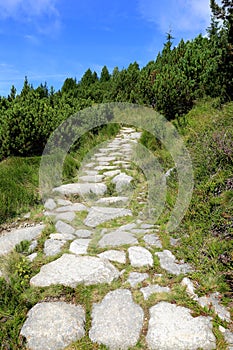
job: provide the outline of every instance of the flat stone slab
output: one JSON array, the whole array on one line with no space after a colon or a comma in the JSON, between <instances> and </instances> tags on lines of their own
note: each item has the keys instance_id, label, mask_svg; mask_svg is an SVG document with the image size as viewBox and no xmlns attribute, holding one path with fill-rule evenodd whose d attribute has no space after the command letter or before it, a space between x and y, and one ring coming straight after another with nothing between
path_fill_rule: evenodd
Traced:
<instances>
[{"instance_id":1,"label":"flat stone slab","mask_svg":"<svg viewBox=\"0 0 233 350\"><path fill-rule=\"evenodd\" d=\"M120 170L116 169L118 170L107 171L102 174L107 177L111 177L115 176L120 173Z\"/></svg>"},{"instance_id":2,"label":"flat stone slab","mask_svg":"<svg viewBox=\"0 0 233 350\"><path fill-rule=\"evenodd\" d=\"M151 350L193 350L203 349L204 350L212 350L216 348L216 340L212 330L211 318L200 316L195 318L191 316L191 311L186 308L165 302L160 302L150 309L150 316L148 332L146 338L148 345Z\"/></svg>"},{"instance_id":3,"label":"flat stone slab","mask_svg":"<svg viewBox=\"0 0 233 350\"><path fill-rule=\"evenodd\" d=\"M108 261L102 259L98 257L84 256L80 256L71 254L63 254L60 258L45 265L41 267L40 272L32 278L30 282L32 286L44 287L56 284L68 286L75 288L79 284L91 285L99 283L110 283L119 276L119 271Z\"/></svg>"},{"instance_id":4,"label":"flat stone slab","mask_svg":"<svg viewBox=\"0 0 233 350\"><path fill-rule=\"evenodd\" d=\"M83 182L98 183L102 181L104 177L103 175L86 175L79 177L79 181Z\"/></svg>"},{"instance_id":5,"label":"flat stone slab","mask_svg":"<svg viewBox=\"0 0 233 350\"><path fill-rule=\"evenodd\" d=\"M60 220L64 220L70 222L72 222L73 221L75 217L75 213L72 211L73 212L66 211L68 212L62 212L56 215L55 219L56 221Z\"/></svg>"},{"instance_id":6,"label":"flat stone slab","mask_svg":"<svg viewBox=\"0 0 233 350\"><path fill-rule=\"evenodd\" d=\"M91 239L80 238L75 240L70 244L70 249L69 247L70 252L71 252L78 255L83 254L87 254L88 247L91 240Z\"/></svg>"},{"instance_id":7,"label":"flat stone slab","mask_svg":"<svg viewBox=\"0 0 233 350\"><path fill-rule=\"evenodd\" d=\"M97 343L106 345L111 350L121 349L126 350L130 347L135 346L140 336L141 328L142 330L144 313L141 307L133 302L132 296L130 290L118 289L107 294L100 304L94 304L92 312L92 326L89 333L89 336L92 341Z\"/></svg>"},{"instance_id":8,"label":"flat stone slab","mask_svg":"<svg viewBox=\"0 0 233 350\"><path fill-rule=\"evenodd\" d=\"M75 239L75 236L73 234L65 233L64 234L60 233L52 233L54 234L50 234L49 238L50 238L54 240L62 240L67 241Z\"/></svg>"},{"instance_id":9,"label":"flat stone slab","mask_svg":"<svg viewBox=\"0 0 233 350\"><path fill-rule=\"evenodd\" d=\"M131 272L129 275L128 279L127 280L131 286L132 287L134 287L139 283L143 281L148 278L149 278L149 275L146 273Z\"/></svg>"},{"instance_id":10,"label":"flat stone slab","mask_svg":"<svg viewBox=\"0 0 233 350\"><path fill-rule=\"evenodd\" d=\"M184 274L192 271L192 269L190 265L186 263L179 264L175 262L176 260L175 256L168 250L164 250L163 252L158 252L154 253L159 257L161 267L170 273L177 275L184 273Z\"/></svg>"},{"instance_id":11,"label":"flat stone slab","mask_svg":"<svg viewBox=\"0 0 233 350\"><path fill-rule=\"evenodd\" d=\"M26 338L28 348L32 350L59 350L64 348L73 342L81 338L85 335L85 331L84 327L85 321L85 310L80 306L73 305L63 302L43 302L35 305L28 313L27 318L21 330L20 334Z\"/></svg>"},{"instance_id":12,"label":"flat stone slab","mask_svg":"<svg viewBox=\"0 0 233 350\"><path fill-rule=\"evenodd\" d=\"M60 198L58 199L57 200L58 205L65 206L70 205L73 203L71 201Z\"/></svg>"},{"instance_id":13,"label":"flat stone slab","mask_svg":"<svg viewBox=\"0 0 233 350\"><path fill-rule=\"evenodd\" d=\"M79 195L81 196L93 193L93 194L98 195L104 195L107 190L107 186L105 184L101 183L71 183L73 184L68 184L62 185L53 189L53 192L58 192L62 194L63 195Z\"/></svg>"},{"instance_id":14,"label":"flat stone slab","mask_svg":"<svg viewBox=\"0 0 233 350\"><path fill-rule=\"evenodd\" d=\"M98 226L98 225L113 219L125 216L132 216L132 214L131 210L121 208L117 208L97 207L92 207L89 212L84 222L85 225L90 227L94 227Z\"/></svg>"},{"instance_id":15,"label":"flat stone slab","mask_svg":"<svg viewBox=\"0 0 233 350\"><path fill-rule=\"evenodd\" d=\"M75 231L75 229L70 225L64 222L59 220L55 225L56 230L60 233L65 234L73 234Z\"/></svg>"},{"instance_id":16,"label":"flat stone slab","mask_svg":"<svg viewBox=\"0 0 233 350\"><path fill-rule=\"evenodd\" d=\"M117 166L111 165L113 166L109 165L99 165L94 168L94 169L99 171L106 170L112 170L117 169Z\"/></svg>"},{"instance_id":17,"label":"flat stone slab","mask_svg":"<svg viewBox=\"0 0 233 350\"><path fill-rule=\"evenodd\" d=\"M162 248L162 245L160 240L159 237L158 237L154 234L146 234L143 238L144 242L151 246L154 246L158 248Z\"/></svg>"},{"instance_id":18,"label":"flat stone slab","mask_svg":"<svg viewBox=\"0 0 233 350\"><path fill-rule=\"evenodd\" d=\"M126 253L122 251L113 250L110 250L103 252L97 255L100 257L111 261L118 262L124 264L126 263Z\"/></svg>"},{"instance_id":19,"label":"flat stone slab","mask_svg":"<svg viewBox=\"0 0 233 350\"><path fill-rule=\"evenodd\" d=\"M45 226L46 225L36 225L36 226L19 229L15 229L4 235L0 236L0 256L3 255L7 254L12 251L15 247L16 245L25 240L30 241L31 241L39 236L43 230Z\"/></svg>"},{"instance_id":20,"label":"flat stone slab","mask_svg":"<svg viewBox=\"0 0 233 350\"><path fill-rule=\"evenodd\" d=\"M45 241L44 246L44 254L47 256L53 256L61 252L62 247L63 247L66 242L66 240L59 240L49 239Z\"/></svg>"},{"instance_id":21,"label":"flat stone slab","mask_svg":"<svg viewBox=\"0 0 233 350\"><path fill-rule=\"evenodd\" d=\"M140 291L141 291L143 295L145 300L147 300L152 294L159 293L168 293L170 292L170 288L168 287L163 287L159 285L155 284L156 285L152 285L145 287L141 288Z\"/></svg>"},{"instance_id":22,"label":"flat stone slab","mask_svg":"<svg viewBox=\"0 0 233 350\"><path fill-rule=\"evenodd\" d=\"M127 202L129 198L124 196L112 196L114 197L109 197L101 198L95 203L98 204L107 205L116 204L125 203Z\"/></svg>"},{"instance_id":23,"label":"flat stone slab","mask_svg":"<svg viewBox=\"0 0 233 350\"><path fill-rule=\"evenodd\" d=\"M134 235L128 232L122 231L117 231L119 230L104 235L100 240L98 244L98 245L103 248L109 246L113 246L111 247L118 246L133 244L138 244L138 242Z\"/></svg>"},{"instance_id":24,"label":"flat stone slab","mask_svg":"<svg viewBox=\"0 0 233 350\"><path fill-rule=\"evenodd\" d=\"M56 212L77 212L84 211L88 210L86 206L80 203L73 203L75 204L65 205L60 207L56 209Z\"/></svg>"},{"instance_id":25,"label":"flat stone slab","mask_svg":"<svg viewBox=\"0 0 233 350\"><path fill-rule=\"evenodd\" d=\"M93 232L89 230L84 229L80 229L75 231L75 235L80 238L88 238L92 236L93 234Z\"/></svg>"},{"instance_id":26,"label":"flat stone slab","mask_svg":"<svg viewBox=\"0 0 233 350\"><path fill-rule=\"evenodd\" d=\"M146 249L142 247L135 246L129 248L128 251L130 263L133 267L153 266L153 258L151 253Z\"/></svg>"}]
</instances>

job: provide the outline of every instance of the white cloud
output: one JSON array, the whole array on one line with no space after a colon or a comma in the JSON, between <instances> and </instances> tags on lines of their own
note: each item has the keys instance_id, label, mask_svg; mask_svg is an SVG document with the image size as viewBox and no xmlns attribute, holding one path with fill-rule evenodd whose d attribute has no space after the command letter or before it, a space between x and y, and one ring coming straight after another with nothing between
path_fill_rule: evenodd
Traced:
<instances>
[{"instance_id":1,"label":"white cloud","mask_svg":"<svg viewBox=\"0 0 233 350\"><path fill-rule=\"evenodd\" d=\"M6 0L0 0L0 15L2 18L6 18L11 17L16 19L20 15L28 17L38 17L46 14L46 15L50 16L53 15L57 16L58 12L56 8L56 1L58 0Z\"/></svg>"},{"instance_id":2,"label":"white cloud","mask_svg":"<svg viewBox=\"0 0 233 350\"><path fill-rule=\"evenodd\" d=\"M165 0L161 1L147 0L138 0L138 9L141 15L144 19L157 25L161 32L166 33L170 29L174 32L179 34L184 32L188 35L194 33L196 34L201 32L203 33L208 26L210 22L210 11L209 0Z\"/></svg>"}]
</instances>

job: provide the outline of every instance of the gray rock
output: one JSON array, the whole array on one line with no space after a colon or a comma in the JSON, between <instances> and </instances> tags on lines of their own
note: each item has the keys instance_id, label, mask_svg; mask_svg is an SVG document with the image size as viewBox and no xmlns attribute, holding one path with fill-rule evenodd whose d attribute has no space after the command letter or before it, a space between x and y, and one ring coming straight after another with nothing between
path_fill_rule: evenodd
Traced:
<instances>
[{"instance_id":1,"label":"gray rock","mask_svg":"<svg viewBox=\"0 0 233 350\"><path fill-rule=\"evenodd\" d=\"M191 311L186 308L165 302L160 302L150 309L150 316L148 332L146 338L148 345L151 350L188 350L197 350L200 348L204 350L212 350L216 348L216 340L212 330L211 318L200 316L195 318L191 316Z\"/></svg>"},{"instance_id":2,"label":"gray rock","mask_svg":"<svg viewBox=\"0 0 233 350\"><path fill-rule=\"evenodd\" d=\"M223 306L219 304L220 296L221 295L217 292L215 293L213 293L208 296L205 296L198 298L198 303L203 307L210 307L211 309L213 308L215 312L219 317L219 318L228 322L232 321L231 320L230 312L224 307Z\"/></svg>"},{"instance_id":3,"label":"gray rock","mask_svg":"<svg viewBox=\"0 0 233 350\"><path fill-rule=\"evenodd\" d=\"M152 231L149 229L135 228L131 230L131 232L137 234L141 235Z\"/></svg>"},{"instance_id":4,"label":"gray rock","mask_svg":"<svg viewBox=\"0 0 233 350\"><path fill-rule=\"evenodd\" d=\"M117 170L107 171L102 174L107 177L111 177L115 176L120 173L120 171L118 168Z\"/></svg>"},{"instance_id":5,"label":"gray rock","mask_svg":"<svg viewBox=\"0 0 233 350\"><path fill-rule=\"evenodd\" d=\"M115 246L119 246L131 244L137 244L138 242L137 240L131 233L117 230L108 234L105 234L100 240L98 245L103 248L104 247L110 246L114 247Z\"/></svg>"},{"instance_id":6,"label":"gray rock","mask_svg":"<svg viewBox=\"0 0 233 350\"><path fill-rule=\"evenodd\" d=\"M91 240L89 239L82 238L74 240L70 245L70 249L69 247L70 252L71 252L78 255L85 254L87 254L88 247Z\"/></svg>"},{"instance_id":7,"label":"gray rock","mask_svg":"<svg viewBox=\"0 0 233 350\"><path fill-rule=\"evenodd\" d=\"M75 230L71 225L67 224L62 221L58 221L55 225L56 230L60 233L65 234L72 234L76 231Z\"/></svg>"},{"instance_id":8,"label":"gray rock","mask_svg":"<svg viewBox=\"0 0 233 350\"><path fill-rule=\"evenodd\" d=\"M79 177L79 181L84 182L97 183L102 181L104 177L103 175L86 175Z\"/></svg>"},{"instance_id":9,"label":"gray rock","mask_svg":"<svg viewBox=\"0 0 233 350\"><path fill-rule=\"evenodd\" d=\"M151 253L146 249L142 247L134 246L135 247L131 247L128 249L130 264L134 267L153 266L153 258Z\"/></svg>"},{"instance_id":10,"label":"gray rock","mask_svg":"<svg viewBox=\"0 0 233 350\"><path fill-rule=\"evenodd\" d=\"M136 224L134 223L130 223L125 225L120 226L117 230L120 231L130 231L136 227Z\"/></svg>"},{"instance_id":11,"label":"gray rock","mask_svg":"<svg viewBox=\"0 0 233 350\"><path fill-rule=\"evenodd\" d=\"M100 156L102 157L97 157L97 161L100 162L110 162L115 160L115 157L109 156Z\"/></svg>"},{"instance_id":12,"label":"gray rock","mask_svg":"<svg viewBox=\"0 0 233 350\"><path fill-rule=\"evenodd\" d=\"M98 165L100 166L96 166L94 169L99 171L106 170L110 170L117 169L117 166L111 165L113 166L107 165Z\"/></svg>"},{"instance_id":13,"label":"gray rock","mask_svg":"<svg viewBox=\"0 0 233 350\"><path fill-rule=\"evenodd\" d=\"M223 335L226 343L228 344L227 350L233 350L233 332L232 332L228 329L225 328L221 326L219 326L219 329Z\"/></svg>"},{"instance_id":14,"label":"gray rock","mask_svg":"<svg viewBox=\"0 0 233 350\"><path fill-rule=\"evenodd\" d=\"M49 239L45 241L44 246L44 254L47 256L53 256L60 253L62 248L66 242L65 240L59 240Z\"/></svg>"},{"instance_id":15,"label":"gray rock","mask_svg":"<svg viewBox=\"0 0 233 350\"><path fill-rule=\"evenodd\" d=\"M122 173L116 176L112 179L112 183L116 185L116 190L117 192L121 192L127 188L130 184L133 179L132 177L124 173Z\"/></svg>"},{"instance_id":16,"label":"gray rock","mask_svg":"<svg viewBox=\"0 0 233 350\"><path fill-rule=\"evenodd\" d=\"M36 248L38 244L37 240L33 240L30 245L28 249L28 252L32 253Z\"/></svg>"},{"instance_id":17,"label":"gray rock","mask_svg":"<svg viewBox=\"0 0 233 350\"><path fill-rule=\"evenodd\" d=\"M107 188L105 184L101 183L73 183L71 184L62 185L59 187L57 187L53 189L54 192L58 192L62 194L63 195L78 195L82 196L93 193L93 194L98 195L104 195L107 190Z\"/></svg>"},{"instance_id":18,"label":"gray rock","mask_svg":"<svg viewBox=\"0 0 233 350\"><path fill-rule=\"evenodd\" d=\"M96 203L96 204L109 205L114 204L125 203L127 202L129 198L127 197L122 196L116 197L112 196L114 197L107 197L99 199Z\"/></svg>"},{"instance_id":19,"label":"gray rock","mask_svg":"<svg viewBox=\"0 0 233 350\"><path fill-rule=\"evenodd\" d=\"M192 271L192 269L190 265L185 263L181 264L179 264L175 262L176 260L175 256L168 250L164 250L163 252L158 252L154 253L159 257L161 267L170 273L177 275L184 273L184 274Z\"/></svg>"},{"instance_id":20,"label":"gray rock","mask_svg":"<svg viewBox=\"0 0 233 350\"><path fill-rule=\"evenodd\" d=\"M134 347L139 339L143 323L143 311L141 307L133 302L132 296L129 290L120 289L108 293L104 298L100 304L94 304L92 314L92 326L89 333L89 336L92 341L97 343L106 345L111 350L121 349L126 350L130 347Z\"/></svg>"},{"instance_id":21,"label":"gray rock","mask_svg":"<svg viewBox=\"0 0 233 350\"><path fill-rule=\"evenodd\" d=\"M59 350L64 348L73 342L83 337L85 334L84 323L85 325L85 310L80 306L73 305L63 302L43 302L37 304L28 312L27 319L22 328L20 334L26 338L28 347L32 350Z\"/></svg>"},{"instance_id":22,"label":"gray rock","mask_svg":"<svg viewBox=\"0 0 233 350\"><path fill-rule=\"evenodd\" d=\"M80 229L75 231L75 235L80 238L88 238L92 236L93 234L93 232L89 230L84 229Z\"/></svg>"},{"instance_id":23,"label":"gray rock","mask_svg":"<svg viewBox=\"0 0 233 350\"><path fill-rule=\"evenodd\" d=\"M49 210L52 210L56 208L56 204L54 200L51 198L49 198L49 200L48 198L44 204L44 207Z\"/></svg>"},{"instance_id":24,"label":"gray rock","mask_svg":"<svg viewBox=\"0 0 233 350\"><path fill-rule=\"evenodd\" d=\"M34 253L33 253L27 256L28 260L31 262L36 258L38 254L36 252Z\"/></svg>"},{"instance_id":25,"label":"gray rock","mask_svg":"<svg viewBox=\"0 0 233 350\"><path fill-rule=\"evenodd\" d=\"M170 243L172 246L176 246L179 242L181 240L177 239L176 239L172 237L170 239Z\"/></svg>"},{"instance_id":26,"label":"gray rock","mask_svg":"<svg viewBox=\"0 0 233 350\"><path fill-rule=\"evenodd\" d=\"M54 240L60 240L67 241L75 239L75 236L73 234L65 233L64 234L60 233L52 233L54 234L50 234L49 238L53 239Z\"/></svg>"},{"instance_id":27,"label":"gray rock","mask_svg":"<svg viewBox=\"0 0 233 350\"><path fill-rule=\"evenodd\" d=\"M126 253L122 251L113 250L110 250L103 252L97 255L100 257L111 261L118 262L124 264L126 263Z\"/></svg>"},{"instance_id":28,"label":"gray rock","mask_svg":"<svg viewBox=\"0 0 233 350\"><path fill-rule=\"evenodd\" d=\"M158 248L162 248L162 245L160 239L154 234L148 234L143 237L143 238L146 243L151 246L154 246Z\"/></svg>"},{"instance_id":29,"label":"gray rock","mask_svg":"<svg viewBox=\"0 0 233 350\"><path fill-rule=\"evenodd\" d=\"M60 207L56 209L56 212L77 212L84 211L88 210L86 206L80 203L76 203L68 205L67 205Z\"/></svg>"},{"instance_id":30,"label":"gray rock","mask_svg":"<svg viewBox=\"0 0 233 350\"><path fill-rule=\"evenodd\" d=\"M62 199L59 198L57 201L58 205L65 206L70 205L73 203L71 201Z\"/></svg>"},{"instance_id":31,"label":"gray rock","mask_svg":"<svg viewBox=\"0 0 233 350\"><path fill-rule=\"evenodd\" d=\"M31 241L39 236L43 230L45 226L43 225L36 225L36 226L24 228L22 229L15 229L10 232L5 234L5 235L0 236L0 256L3 255L7 254L13 250L17 244L18 244L25 240L30 241Z\"/></svg>"},{"instance_id":32,"label":"gray rock","mask_svg":"<svg viewBox=\"0 0 233 350\"><path fill-rule=\"evenodd\" d=\"M98 257L85 256L81 256L70 254L63 254L60 258L45 265L41 267L40 272L32 278L30 282L32 286L46 287L55 284L63 285L68 286L75 288L79 284L83 283L86 285L91 285L99 283L110 283L119 276L119 271L109 262Z\"/></svg>"},{"instance_id":33,"label":"gray rock","mask_svg":"<svg viewBox=\"0 0 233 350\"><path fill-rule=\"evenodd\" d=\"M163 287L156 284L155 285L151 285L140 289L143 295L145 300L147 300L152 294L159 293L168 293L170 292L170 288L168 287Z\"/></svg>"},{"instance_id":34,"label":"gray rock","mask_svg":"<svg viewBox=\"0 0 233 350\"><path fill-rule=\"evenodd\" d=\"M181 282L181 285L186 287L186 291L189 296L194 300L198 300L198 296L196 295L195 290L193 283L189 278L185 277Z\"/></svg>"},{"instance_id":35,"label":"gray rock","mask_svg":"<svg viewBox=\"0 0 233 350\"><path fill-rule=\"evenodd\" d=\"M60 220L64 220L70 222L72 222L73 221L75 217L75 213L73 212L72 212L66 211L68 212L63 212L56 215L55 219L56 221Z\"/></svg>"},{"instance_id":36,"label":"gray rock","mask_svg":"<svg viewBox=\"0 0 233 350\"><path fill-rule=\"evenodd\" d=\"M149 278L149 275L146 273L131 272L128 277L127 282L132 286L130 287L134 287L139 283L143 281L148 278Z\"/></svg>"},{"instance_id":37,"label":"gray rock","mask_svg":"<svg viewBox=\"0 0 233 350\"><path fill-rule=\"evenodd\" d=\"M121 208L117 208L97 207L92 207L89 212L88 215L84 221L84 225L91 227L95 227L110 220L121 217L126 216L132 216L132 214L131 210Z\"/></svg>"},{"instance_id":38,"label":"gray rock","mask_svg":"<svg viewBox=\"0 0 233 350\"><path fill-rule=\"evenodd\" d=\"M144 229L151 229L155 226L153 224L149 224L146 223L142 224L141 223L141 228Z\"/></svg>"}]
</instances>

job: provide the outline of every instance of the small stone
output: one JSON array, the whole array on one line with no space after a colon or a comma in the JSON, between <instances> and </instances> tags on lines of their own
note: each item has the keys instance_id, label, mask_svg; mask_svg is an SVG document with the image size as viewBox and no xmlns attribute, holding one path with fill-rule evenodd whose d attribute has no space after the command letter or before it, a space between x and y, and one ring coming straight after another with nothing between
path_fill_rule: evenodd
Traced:
<instances>
[{"instance_id":1,"label":"small stone","mask_svg":"<svg viewBox=\"0 0 233 350\"><path fill-rule=\"evenodd\" d=\"M58 221L55 225L56 229L59 233L68 234L72 234L76 231L75 230L71 225L67 224L62 221Z\"/></svg>"},{"instance_id":2,"label":"small stone","mask_svg":"<svg viewBox=\"0 0 233 350\"><path fill-rule=\"evenodd\" d=\"M154 234L148 234L144 236L143 239L148 245L157 247L158 248L162 248L162 245L160 239Z\"/></svg>"},{"instance_id":3,"label":"small stone","mask_svg":"<svg viewBox=\"0 0 233 350\"><path fill-rule=\"evenodd\" d=\"M52 210L56 208L56 204L54 200L50 198L49 200L48 198L44 204L44 207L49 210Z\"/></svg>"},{"instance_id":4,"label":"small stone","mask_svg":"<svg viewBox=\"0 0 233 350\"><path fill-rule=\"evenodd\" d=\"M103 248L109 246L113 246L111 247L118 246L119 246L131 244L137 244L138 242L137 240L131 233L117 230L117 231L112 232L103 236L99 242L99 247Z\"/></svg>"},{"instance_id":5,"label":"small stone","mask_svg":"<svg viewBox=\"0 0 233 350\"><path fill-rule=\"evenodd\" d=\"M208 296L205 296L198 298L198 303L203 307L207 306L205 307L213 308L215 312L219 317L219 318L228 322L232 321L231 320L230 312L224 307L221 305L219 303L220 296L218 292L215 293L213 293Z\"/></svg>"},{"instance_id":6,"label":"small stone","mask_svg":"<svg viewBox=\"0 0 233 350\"><path fill-rule=\"evenodd\" d=\"M134 267L153 266L153 258L151 253L146 249L142 247L138 247L133 246L135 247L131 247L128 249L130 264Z\"/></svg>"},{"instance_id":7,"label":"small stone","mask_svg":"<svg viewBox=\"0 0 233 350\"><path fill-rule=\"evenodd\" d=\"M99 171L106 170L112 170L117 168L117 166L113 166L107 165L103 166L105 165L98 165L100 166L96 166L94 169Z\"/></svg>"},{"instance_id":8,"label":"small stone","mask_svg":"<svg viewBox=\"0 0 233 350\"><path fill-rule=\"evenodd\" d=\"M118 262L122 264L125 264L126 262L126 256L125 252L121 251L113 250L109 250L98 254L99 257L110 260L111 261Z\"/></svg>"},{"instance_id":9,"label":"small stone","mask_svg":"<svg viewBox=\"0 0 233 350\"><path fill-rule=\"evenodd\" d=\"M75 239L75 236L73 234L63 233L65 234L59 233L53 233L55 234L50 234L50 236L49 237L54 240L60 240L67 241Z\"/></svg>"},{"instance_id":10,"label":"small stone","mask_svg":"<svg viewBox=\"0 0 233 350\"><path fill-rule=\"evenodd\" d=\"M70 205L73 203L71 201L62 199L59 198L57 201L58 205L65 206Z\"/></svg>"},{"instance_id":11,"label":"small stone","mask_svg":"<svg viewBox=\"0 0 233 350\"><path fill-rule=\"evenodd\" d=\"M104 344L111 350L119 349L126 350L130 347L134 347L139 339L141 330L143 325L143 311L141 307L133 302L132 296L130 290L118 289L107 294L100 304L94 304L92 314L92 326L89 333L89 336L92 342L96 342L99 344Z\"/></svg>"},{"instance_id":12,"label":"small stone","mask_svg":"<svg viewBox=\"0 0 233 350\"><path fill-rule=\"evenodd\" d=\"M31 263L35 258L36 258L38 254L36 253L37 252L33 253L27 256L27 257Z\"/></svg>"},{"instance_id":13,"label":"small stone","mask_svg":"<svg viewBox=\"0 0 233 350\"><path fill-rule=\"evenodd\" d=\"M92 207L89 212L88 215L84 221L84 225L91 227L95 227L110 220L120 217L127 216L132 216L132 214L131 210L121 208L117 208L97 207Z\"/></svg>"},{"instance_id":14,"label":"small stone","mask_svg":"<svg viewBox=\"0 0 233 350\"><path fill-rule=\"evenodd\" d=\"M144 229L151 229L155 226L153 224L149 224L143 223L145 224L141 224L141 228Z\"/></svg>"},{"instance_id":15,"label":"small stone","mask_svg":"<svg viewBox=\"0 0 233 350\"><path fill-rule=\"evenodd\" d=\"M198 296L196 295L195 290L193 283L189 278L185 277L181 282L181 285L186 287L186 291L189 296L194 300L198 300Z\"/></svg>"},{"instance_id":16,"label":"small stone","mask_svg":"<svg viewBox=\"0 0 233 350\"><path fill-rule=\"evenodd\" d=\"M120 170L116 169L118 170L107 171L102 174L107 177L111 177L115 176L120 173Z\"/></svg>"},{"instance_id":17,"label":"small stone","mask_svg":"<svg viewBox=\"0 0 233 350\"><path fill-rule=\"evenodd\" d=\"M74 288L79 284L92 285L100 283L111 283L115 279L119 277L119 271L108 261L102 259L98 257L86 256L82 256L70 254L63 254L60 258L47 264L42 266L40 272L36 275L29 281L32 286L44 287L56 284L67 286Z\"/></svg>"},{"instance_id":18,"label":"small stone","mask_svg":"<svg viewBox=\"0 0 233 350\"><path fill-rule=\"evenodd\" d=\"M44 246L44 254L47 256L52 256L56 255L60 253L62 248L66 242L67 241L61 240L59 240L49 239L45 241Z\"/></svg>"},{"instance_id":19,"label":"small stone","mask_svg":"<svg viewBox=\"0 0 233 350\"><path fill-rule=\"evenodd\" d=\"M78 229L80 230L76 230L74 234L78 237L83 238L88 238L92 236L93 234L93 232L89 230L83 229Z\"/></svg>"},{"instance_id":20,"label":"small stone","mask_svg":"<svg viewBox=\"0 0 233 350\"><path fill-rule=\"evenodd\" d=\"M132 286L130 287L134 287L139 283L143 281L148 278L149 278L149 275L146 273L131 272L128 277L127 282Z\"/></svg>"},{"instance_id":21,"label":"small stone","mask_svg":"<svg viewBox=\"0 0 233 350\"><path fill-rule=\"evenodd\" d=\"M150 317L148 331L146 338L148 345L151 350L175 350L196 350L200 349L207 350L212 350L216 348L216 340L212 330L211 318L200 316L195 318L191 316L191 311L186 308L165 302L160 302L150 309Z\"/></svg>"},{"instance_id":22,"label":"small stone","mask_svg":"<svg viewBox=\"0 0 233 350\"><path fill-rule=\"evenodd\" d=\"M233 332L232 332L228 329L225 328L221 326L219 326L219 329L223 335L226 343L228 344L227 350L233 350Z\"/></svg>"},{"instance_id":23,"label":"small stone","mask_svg":"<svg viewBox=\"0 0 233 350\"><path fill-rule=\"evenodd\" d=\"M33 252L36 248L38 244L37 240L33 240L30 245L28 249L28 252Z\"/></svg>"},{"instance_id":24,"label":"small stone","mask_svg":"<svg viewBox=\"0 0 233 350\"><path fill-rule=\"evenodd\" d=\"M79 238L81 239L77 239L72 242L69 249L70 251L71 252L78 255L85 254L87 254L88 246L91 240L89 239L83 239Z\"/></svg>"},{"instance_id":25,"label":"small stone","mask_svg":"<svg viewBox=\"0 0 233 350\"><path fill-rule=\"evenodd\" d=\"M117 231L130 231L136 227L136 224L134 223L128 223L130 224L123 225L118 228Z\"/></svg>"},{"instance_id":26,"label":"small stone","mask_svg":"<svg viewBox=\"0 0 233 350\"><path fill-rule=\"evenodd\" d=\"M31 215L31 213L30 212L26 213L23 217L26 219L29 219Z\"/></svg>"},{"instance_id":27,"label":"small stone","mask_svg":"<svg viewBox=\"0 0 233 350\"><path fill-rule=\"evenodd\" d=\"M129 187L130 184L133 179L132 177L127 175L128 174L122 173L116 176L112 179L112 183L116 185L116 190L117 192L121 192L126 189L125 188Z\"/></svg>"},{"instance_id":28,"label":"small stone","mask_svg":"<svg viewBox=\"0 0 233 350\"><path fill-rule=\"evenodd\" d=\"M143 295L145 300L149 300L148 299L152 294L159 293L168 293L170 292L170 288L168 287L163 287L156 284L155 285L151 285L140 289Z\"/></svg>"},{"instance_id":29,"label":"small stone","mask_svg":"<svg viewBox=\"0 0 233 350\"><path fill-rule=\"evenodd\" d=\"M176 259L174 255L168 250L164 250L163 252L158 252L154 253L159 257L161 267L170 273L177 275L184 273L184 274L192 271L192 269L190 265L188 264L182 263L184 264L179 264L175 262Z\"/></svg>"},{"instance_id":30,"label":"small stone","mask_svg":"<svg viewBox=\"0 0 233 350\"><path fill-rule=\"evenodd\" d=\"M20 334L26 338L28 347L32 350L57 350L62 349L81 338L85 335L84 322L85 324L85 314L84 310L81 306L73 305L63 302L43 302L35 305L28 313L27 318L21 330Z\"/></svg>"},{"instance_id":31,"label":"small stone","mask_svg":"<svg viewBox=\"0 0 233 350\"><path fill-rule=\"evenodd\" d=\"M179 239L176 239L172 237L170 239L170 243L172 246L176 246L179 242Z\"/></svg>"}]
</instances>

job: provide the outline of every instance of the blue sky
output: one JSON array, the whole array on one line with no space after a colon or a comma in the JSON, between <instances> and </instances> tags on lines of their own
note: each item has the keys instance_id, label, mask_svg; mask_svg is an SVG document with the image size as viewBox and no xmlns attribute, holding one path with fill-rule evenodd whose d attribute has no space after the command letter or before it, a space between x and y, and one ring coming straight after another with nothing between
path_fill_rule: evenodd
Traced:
<instances>
[{"instance_id":1,"label":"blue sky","mask_svg":"<svg viewBox=\"0 0 233 350\"><path fill-rule=\"evenodd\" d=\"M46 81L50 88L51 84L57 90L61 87L66 77L75 77L79 80L85 71L90 68L99 74L103 66L107 65L110 73L116 65L120 70L136 60L142 68L150 61L155 59L166 39L166 34L170 29L177 43L182 37L186 40L194 38L199 33L205 34L210 21L209 0L100 0L0 0L0 40L1 44L0 57L0 95L8 95L13 83L17 89L17 93L21 90L25 75L35 88Z\"/></svg>"}]
</instances>

